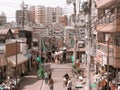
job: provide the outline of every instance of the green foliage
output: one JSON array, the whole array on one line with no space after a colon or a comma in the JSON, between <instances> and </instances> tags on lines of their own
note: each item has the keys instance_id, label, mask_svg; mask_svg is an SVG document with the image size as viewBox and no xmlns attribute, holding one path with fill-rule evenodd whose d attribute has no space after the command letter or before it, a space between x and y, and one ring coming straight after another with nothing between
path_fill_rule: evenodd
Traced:
<instances>
[{"instance_id":1,"label":"green foliage","mask_svg":"<svg viewBox=\"0 0 120 90\"><path fill-rule=\"evenodd\" d=\"M78 74L81 74L81 69L79 69L77 70Z\"/></svg>"},{"instance_id":2,"label":"green foliage","mask_svg":"<svg viewBox=\"0 0 120 90\"><path fill-rule=\"evenodd\" d=\"M72 66L74 70L75 68L76 70L76 65L75 64Z\"/></svg>"},{"instance_id":3,"label":"green foliage","mask_svg":"<svg viewBox=\"0 0 120 90\"><path fill-rule=\"evenodd\" d=\"M45 69L42 68L38 69L37 74L39 77L43 77L44 75L44 70Z\"/></svg>"}]
</instances>

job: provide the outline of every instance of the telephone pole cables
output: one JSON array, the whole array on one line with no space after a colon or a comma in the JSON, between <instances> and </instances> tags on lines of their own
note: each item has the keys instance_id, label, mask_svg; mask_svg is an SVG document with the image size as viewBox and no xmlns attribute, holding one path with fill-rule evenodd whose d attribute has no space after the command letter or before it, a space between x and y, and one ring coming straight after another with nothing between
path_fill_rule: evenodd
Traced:
<instances>
[{"instance_id":1,"label":"telephone pole cables","mask_svg":"<svg viewBox=\"0 0 120 90\"><path fill-rule=\"evenodd\" d=\"M91 12L92 0L88 0L88 1L84 3L83 7L86 17L86 22L87 20L86 24L87 22L87 26L86 30L87 29L86 36L87 38L86 39L87 45L86 43L86 47L87 61L87 90L91 90L91 86L89 85L91 85L90 78L91 77L90 74L90 70L91 56L91 48L92 44L91 46L92 37L91 30L92 32L91 28L92 30L91 25Z\"/></svg>"},{"instance_id":2,"label":"telephone pole cables","mask_svg":"<svg viewBox=\"0 0 120 90\"><path fill-rule=\"evenodd\" d=\"M27 11L28 5L23 2L22 2L21 6L22 10L22 30L24 30L24 27L26 18L25 17L27 14L26 9Z\"/></svg>"},{"instance_id":3,"label":"telephone pole cables","mask_svg":"<svg viewBox=\"0 0 120 90\"><path fill-rule=\"evenodd\" d=\"M74 14L73 19L75 29L74 27L75 31L74 29L74 52L73 50L74 61L75 63L77 56L77 37L76 33L77 27L76 22L77 24L76 16L77 12L76 14L77 11L76 6L76 0L67 0L67 4L73 4L73 9L74 13L73 16Z\"/></svg>"}]
</instances>

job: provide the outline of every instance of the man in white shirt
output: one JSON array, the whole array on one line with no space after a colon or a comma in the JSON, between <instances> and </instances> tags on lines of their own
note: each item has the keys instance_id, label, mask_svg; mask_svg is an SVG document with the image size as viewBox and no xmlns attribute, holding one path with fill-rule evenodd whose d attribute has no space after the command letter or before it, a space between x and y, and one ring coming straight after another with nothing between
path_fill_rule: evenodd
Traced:
<instances>
[{"instance_id":1,"label":"man in white shirt","mask_svg":"<svg viewBox=\"0 0 120 90\"><path fill-rule=\"evenodd\" d=\"M72 82L69 77L67 85L67 90L72 90Z\"/></svg>"}]
</instances>

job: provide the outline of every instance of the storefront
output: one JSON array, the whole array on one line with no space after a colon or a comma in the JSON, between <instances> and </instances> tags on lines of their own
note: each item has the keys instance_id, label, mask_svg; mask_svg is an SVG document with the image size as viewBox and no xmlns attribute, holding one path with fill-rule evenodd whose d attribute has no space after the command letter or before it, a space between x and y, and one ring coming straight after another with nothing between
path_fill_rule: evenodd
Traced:
<instances>
[{"instance_id":1,"label":"storefront","mask_svg":"<svg viewBox=\"0 0 120 90\"><path fill-rule=\"evenodd\" d=\"M28 71L30 71L32 67L32 54L28 53L24 55L27 57L28 61L28 68L27 66Z\"/></svg>"},{"instance_id":2,"label":"storefront","mask_svg":"<svg viewBox=\"0 0 120 90\"><path fill-rule=\"evenodd\" d=\"M80 63L85 63L86 62L86 58L84 57L86 57L85 52L85 48L78 48L76 51L76 59L80 60ZM67 60L70 61L70 56L73 55L74 51L75 51L74 48L71 48L66 51L67 56Z\"/></svg>"},{"instance_id":3,"label":"storefront","mask_svg":"<svg viewBox=\"0 0 120 90\"><path fill-rule=\"evenodd\" d=\"M6 70L7 66L6 68L7 62L6 61L5 54L3 53L1 54L0 55L0 83L2 83L6 76Z\"/></svg>"},{"instance_id":4,"label":"storefront","mask_svg":"<svg viewBox=\"0 0 120 90\"><path fill-rule=\"evenodd\" d=\"M12 55L14 56L7 57L8 62L11 68L9 69L12 69L13 72L11 73L13 76L17 74L18 76L22 75L20 74L23 73L27 71L28 69L27 70L28 66L28 61L27 63L28 59L28 58L22 54L18 54L16 55ZM16 69L17 66L17 71Z\"/></svg>"}]
</instances>

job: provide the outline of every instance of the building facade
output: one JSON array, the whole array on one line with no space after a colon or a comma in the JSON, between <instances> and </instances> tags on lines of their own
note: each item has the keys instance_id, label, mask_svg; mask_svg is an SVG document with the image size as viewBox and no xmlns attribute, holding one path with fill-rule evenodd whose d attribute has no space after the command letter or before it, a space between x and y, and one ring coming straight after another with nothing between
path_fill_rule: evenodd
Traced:
<instances>
[{"instance_id":1,"label":"building facade","mask_svg":"<svg viewBox=\"0 0 120 90\"><path fill-rule=\"evenodd\" d=\"M1 13L0 18L0 25L5 25L7 20L6 15L3 13Z\"/></svg>"},{"instance_id":2,"label":"building facade","mask_svg":"<svg viewBox=\"0 0 120 90\"><path fill-rule=\"evenodd\" d=\"M119 71L120 67L120 17L119 19L120 15L120 0L96 0L97 7L98 13L97 21L96 25L97 37L97 44L96 59L97 65L110 67L114 68L114 69ZM111 73L115 73L113 69L109 69L113 72Z\"/></svg>"},{"instance_id":3,"label":"building facade","mask_svg":"<svg viewBox=\"0 0 120 90\"><path fill-rule=\"evenodd\" d=\"M54 17L53 21L54 20L53 22L57 22L57 23L61 21L59 20L62 15L63 15L62 8L58 7L56 7L55 9L54 7L54 12L53 19Z\"/></svg>"},{"instance_id":4,"label":"building facade","mask_svg":"<svg viewBox=\"0 0 120 90\"><path fill-rule=\"evenodd\" d=\"M30 14L30 22L35 23L35 6L30 6L29 10Z\"/></svg>"},{"instance_id":5,"label":"building facade","mask_svg":"<svg viewBox=\"0 0 120 90\"><path fill-rule=\"evenodd\" d=\"M36 6L35 9L35 20L36 24L45 24L45 7L43 6Z\"/></svg>"},{"instance_id":6,"label":"building facade","mask_svg":"<svg viewBox=\"0 0 120 90\"><path fill-rule=\"evenodd\" d=\"M22 25L23 23L26 24L29 22L29 11L27 10L22 11L24 10L17 10L16 13L16 21L18 25Z\"/></svg>"},{"instance_id":7,"label":"building facade","mask_svg":"<svg viewBox=\"0 0 120 90\"><path fill-rule=\"evenodd\" d=\"M45 12L45 24L49 26L50 25L52 24L53 20L53 16L54 8L50 7L46 7Z\"/></svg>"}]
</instances>

